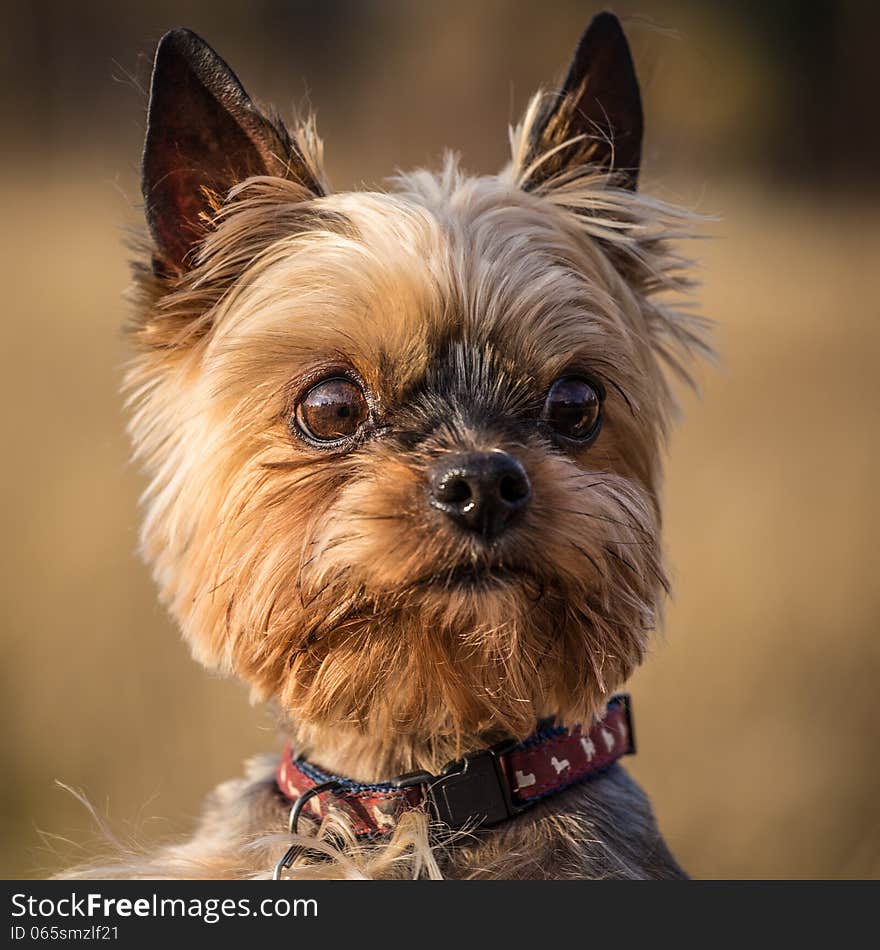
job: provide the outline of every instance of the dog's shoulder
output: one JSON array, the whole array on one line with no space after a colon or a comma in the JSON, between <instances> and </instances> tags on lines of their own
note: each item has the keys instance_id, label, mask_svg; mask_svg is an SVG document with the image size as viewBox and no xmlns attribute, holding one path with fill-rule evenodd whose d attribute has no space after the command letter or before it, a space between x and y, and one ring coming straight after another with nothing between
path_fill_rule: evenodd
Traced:
<instances>
[{"instance_id":1,"label":"dog's shoulder","mask_svg":"<svg viewBox=\"0 0 880 950\"><path fill-rule=\"evenodd\" d=\"M483 830L431 847L427 832L410 836L413 874L425 866L425 849L432 851L431 862L443 877L477 879L679 879L687 877L670 853L658 829L649 800L634 779L618 764L592 780L575 786L497 828ZM193 834L188 839L137 855L130 852L60 876L69 878L214 879L257 879L270 877L275 864L290 844L286 826L289 804L278 792L275 780L276 757L259 756L247 762L242 776L222 782L209 794ZM341 851L337 859L290 870L289 877L371 878L407 876L407 861L388 861L387 850L399 852L400 841Z\"/></svg>"},{"instance_id":2,"label":"dog's shoulder","mask_svg":"<svg viewBox=\"0 0 880 950\"><path fill-rule=\"evenodd\" d=\"M615 764L604 773L540 804L515 820L488 833L477 847L462 849L453 875L484 878L651 879L684 879L688 877L672 856L658 828L649 799L638 784L621 765Z\"/></svg>"}]
</instances>

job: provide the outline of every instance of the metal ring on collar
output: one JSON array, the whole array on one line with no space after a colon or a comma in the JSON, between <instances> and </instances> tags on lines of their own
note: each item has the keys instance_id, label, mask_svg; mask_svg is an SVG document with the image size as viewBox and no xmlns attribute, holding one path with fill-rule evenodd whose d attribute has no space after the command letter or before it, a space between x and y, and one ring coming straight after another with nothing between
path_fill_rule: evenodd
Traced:
<instances>
[{"instance_id":1,"label":"metal ring on collar","mask_svg":"<svg viewBox=\"0 0 880 950\"><path fill-rule=\"evenodd\" d=\"M312 798L326 791L332 791L340 787L341 783L335 779L316 785L299 796L291 808L288 827L289 833L293 835L297 834L298 822L305 804ZM297 856L302 852L308 850L307 846L300 844L292 844L276 865L273 874L273 880L280 880L283 872L290 867Z\"/></svg>"}]
</instances>

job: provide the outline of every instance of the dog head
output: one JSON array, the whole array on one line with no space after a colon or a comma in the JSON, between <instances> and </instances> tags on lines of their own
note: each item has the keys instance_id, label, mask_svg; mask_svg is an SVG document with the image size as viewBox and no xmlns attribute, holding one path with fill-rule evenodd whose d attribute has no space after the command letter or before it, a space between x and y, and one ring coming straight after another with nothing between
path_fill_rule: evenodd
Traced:
<instances>
[{"instance_id":1,"label":"dog head","mask_svg":"<svg viewBox=\"0 0 880 950\"><path fill-rule=\"evenodd\" d=\"M413 735L450 736L498 730L522 737L546 713L577 719L594 713L641 659L663 592L658 496L661 450L674 405L667 373L701 345L698 326L672 307L665 294L683 289L682 261L668 246L689 218L636 192L643 129L639 90L626 40L615 17L603 13L583 35L560 93L536 95L513 137L513 160L498 176L466 177L451 158L438 175L421 171L396 179L390 192L331 193L321 167L321 146L310 121L291 130L253 104L228 66L194 34L176 30L160 41L153 77L142 178L151 245L137 272L136 357L129 376L133 444L149 476L142 541L162 593L199 660L247 680L260 698L273 697L300 722Z\"/></svg>"}]
</instances>

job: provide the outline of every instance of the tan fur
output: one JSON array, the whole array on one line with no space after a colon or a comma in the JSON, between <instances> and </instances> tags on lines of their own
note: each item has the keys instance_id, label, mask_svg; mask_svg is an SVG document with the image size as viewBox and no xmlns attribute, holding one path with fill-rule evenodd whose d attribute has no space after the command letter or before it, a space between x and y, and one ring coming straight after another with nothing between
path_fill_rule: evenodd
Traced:
<instances>
[{"instance_id":1,"label":"tan fur","mask_svg":"<svg viewBox=\"0 0 880 950\"><path fill-rule=\"evenodd\" d=\"M135 356L127 381L135 455L149 476L141 545L168 607L201 663L250 683L255 699L275 702L298 750L323 767L360 780L385 780L413 768L431 768L500 736L524 737L548 713L570 723L590 720L641 660L666 587L660 544L661 453L674 409L669 372L685 375L688 355L704 349L701 323L675 306L675 296L688 287L684 262L670 246L692 226L690 215L619 187L609 171L590 166L587 153L526 190L536 164L526 142L542 101L537 96L512 138L513 162L500 176L468 178L450 157L438 175L422 171L395 179L391 192L314 195L296 181L267 176L249 178L221 199L188 271L173 276L145 261L136 268ZM379 877L679 876L642 794L619 767L500 828L444 842L431 838L424 816L408 815L391 842L377 847L348 840L329 860L302 859L292 871L296 876ZM96 876L265 877L286 847L285 812L264 762L243 780L220 786L192 842L85 872ZM524 519L489 551L452 530L423 500L427 467L444 450L495 450L514 452L529 472L535 498ZM293 437L287 421L308 384L342 366L364 381L388 430L346 454L316 450ZM536 411L552 380L575 369L597 373L607 388L602 431L594 446L561 452L539 432L492 421ZM443 584L444 573L467 561L513 567L518 579L464 590ZM311 123L293 134L315 177L321 180L319 143ZM493 410L479 417L449 387L449 380ZM413 446L398 435L422 432Z\"/></svg>"},{"instance_id":2,"label":"tan fur","mask_svg":"<svg viewBox=\"0 0 880 950\"><path fill-rule=\"evenodd\" d=\"M498 828L446 836L431 828L423 812L405 814L391 839L378 845L356 841L344 825L328 817L318 829L313 822L304 822L303 834L292 838L286 832L288 806L280 800L274 785L275 759L263 756L249 763L245 777L221 784L210 797L192 839L145 854L116 847L106 862L95 862L67 873L66 877L84 879L271 879L273 866L293 842L309 848L285 875L292 879L625 879L680 879L686 877L660 837L647 798L621 767L615 767L597 780L573 788Z\"/></svg>"}]
</instances>

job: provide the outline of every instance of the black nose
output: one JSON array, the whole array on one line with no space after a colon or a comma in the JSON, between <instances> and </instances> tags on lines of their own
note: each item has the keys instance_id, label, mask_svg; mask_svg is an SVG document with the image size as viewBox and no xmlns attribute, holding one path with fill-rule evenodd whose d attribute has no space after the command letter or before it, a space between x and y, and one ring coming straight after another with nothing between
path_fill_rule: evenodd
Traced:
<instances>
[{"instance_id":1,"label":"black nose","mask_svg":"<svg viewBox=\"0 0 880 950\"><path fill-rule=\"evenodd\" d=\"M441 458L431 471L430 486L431 504L443 512L461 527L491 540L500 535L528 503L531 495L531 486L525 469L514 457L504 452L497 451L448 455Z\"/></svg>"}]
</instances>

